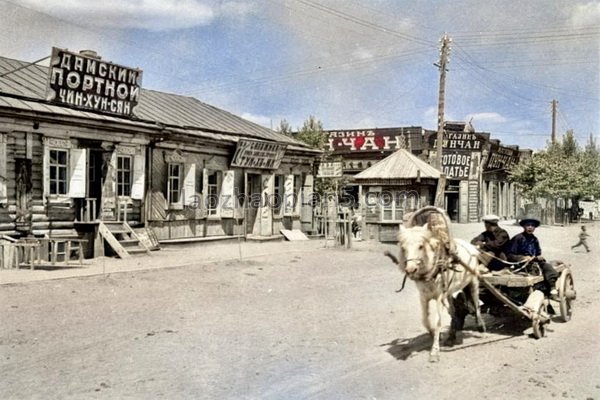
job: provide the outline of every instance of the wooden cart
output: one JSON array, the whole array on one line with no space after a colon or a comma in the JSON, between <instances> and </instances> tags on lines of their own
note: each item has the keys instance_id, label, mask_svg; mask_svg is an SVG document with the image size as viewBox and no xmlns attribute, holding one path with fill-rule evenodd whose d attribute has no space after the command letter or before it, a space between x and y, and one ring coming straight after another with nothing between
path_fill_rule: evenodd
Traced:
<instances>
[{"instance_id":1,"label":"wooden cart","mask_svg":"<svg viewBox=\"0 0 600 400\"><path fill-rule=\"evenodd\" d=\"M547 308L551 301L557 302L560 310L561 319L565 322L570 320L572 313L572 302L577 298L570 266L561 262L555 262L554 267L560 275L556 283L558 294L554 299L545 296L543 292L535 287L543 283L544 279L542 275L523 272L514 273L507 269L500 271L483 274L480 278L481 284L499 301L517 313L531 320L534 336L539 339L545 335L545 325L551 321Z\"/></svg>"}]
</instances>

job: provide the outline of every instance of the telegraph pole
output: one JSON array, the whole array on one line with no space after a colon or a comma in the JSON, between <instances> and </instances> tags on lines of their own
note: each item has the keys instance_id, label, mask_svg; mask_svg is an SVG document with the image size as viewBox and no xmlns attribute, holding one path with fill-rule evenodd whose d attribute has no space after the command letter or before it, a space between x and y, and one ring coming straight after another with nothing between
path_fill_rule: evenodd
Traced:
<instances>
[{"instance_id":1,"label":"telegraph pole","mask_svg":"<svg viewBox=\"0 0 600 400\"><path fill-rule=\"evenodd\" d=\"M447 70L446 67L449 60L450 44L452 40L446 33L440 40L441 44L440 57L439 63L433 64L438 67L440 72L439 94L438 107L438 128L437 135L436 158L436 167L440 170L442 170L442 147L444 136L444 120L445 98L445 88L446 74Z\"/></svg>"},{"instance_id":2,"label":"telegraph pole","mask_svg":"<svg viewBox=\"0 0 600 400\"><path fill-rule=\"evenodd\" d=\"M556 141L556 118L558 101L553 99L551 103L552 107L552 125L551 138L551 142L553 145Z\"/></svg>"}]
</instances>

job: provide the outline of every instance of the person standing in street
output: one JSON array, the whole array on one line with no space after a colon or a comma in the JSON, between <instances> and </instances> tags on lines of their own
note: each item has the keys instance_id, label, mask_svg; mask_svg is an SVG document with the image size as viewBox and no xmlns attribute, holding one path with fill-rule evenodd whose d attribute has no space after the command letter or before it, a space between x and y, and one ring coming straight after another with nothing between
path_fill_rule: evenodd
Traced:
<instances>
[{"instance_id":1,"label":"person standing in street","mask_svg":"<svg viewBox=\"0 0 600 400\"><path fill-rule=\"evenodd\" d=\"M576 249L574 248L581 246L582 244L588 253L591 252L587 243L587 239L589 235L586 231L586 227L582 224L581 229L581 230L579 234L579 242L571 247L571 250Z\"/></svg>"},{"instance_id":2,"label":"person standing in street","mask_svg":"<svg viewBox=\"0 0 600 400\"><path fill-rule=\"evenodd\" d=\"M505 250L509 243L509 236L506 230L498 226L499 217L495 215L487 215L482 218L484 224L485 230L476 237L472 239L471 244L475 245L481 252L479 258L490 270L495 271L502 270L507 266L502 262L506 260Z\"/></svg>"}]
</instances>

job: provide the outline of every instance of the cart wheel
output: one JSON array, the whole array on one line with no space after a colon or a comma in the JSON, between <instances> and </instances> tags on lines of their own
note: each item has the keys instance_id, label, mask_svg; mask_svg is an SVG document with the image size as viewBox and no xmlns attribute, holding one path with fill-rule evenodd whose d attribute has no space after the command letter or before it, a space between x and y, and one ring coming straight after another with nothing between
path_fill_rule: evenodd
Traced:
<instances>
[{"instance_id":1,"label":"cart wheel","mask_svg":"<svg viewBox=\"0 0 600 400\"><path fill-rule=\"evenodd\" d=\"M572 302L576 297L576 292L574 288L574 284L572 274L568 268L563 270L559 278L558 285L558 299L560 306L561 317L563 322L567 322L571 319L572 311Z\"/></svg>"},{"instance_id":2,"label":"cart wheel","mask_svg":"<svg viewBox=\"0 0 600 400\"><path fill-rule=\"evenodd\" d=\"M539 307L537 311L532 317L532 322L533 334L536 339L542 338L545 334L545 324L541 321L540 317L542 314L546 315L546 309L545 304L542 303Z\"/></svg>"}]
</instances>

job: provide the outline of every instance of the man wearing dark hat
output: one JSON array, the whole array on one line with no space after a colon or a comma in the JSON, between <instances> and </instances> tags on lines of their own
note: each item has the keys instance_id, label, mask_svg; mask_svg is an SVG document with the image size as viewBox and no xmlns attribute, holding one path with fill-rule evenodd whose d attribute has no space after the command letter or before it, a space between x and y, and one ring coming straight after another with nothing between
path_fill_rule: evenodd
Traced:
<instances>
[{"instance_id":1,"label":"man wearing dark hat","mask_svg":"<svg viewBox=\"0 0 600 400\"><path fill-rule=\"evenodd\" d=\"M558 277L558 273L541 255L541 248L538 239L533 233L540 224L540 221L534 218L524 218L518 223L524 228L523 232L514 236L511 240L510 246L508 250L508 257L509 261L519 262L534 261L538 264L542 271L547 287L546 293L553 296L557 294L555 284Z\"/></svg>"},{"instance_id":2,"label":"man wearing dark hat","mask_svg":"<svg viewBox=\"0 0 600 400\"><path fill-rule=\"evenodd\" d=\"M509 236L506 230L505 230L498 226L499 217L495 215L487 215L482 218L486 230L473 239L470 243L476 246L481 250L480 260L492 271L499 271L507 266L501 261L506 259L505 251L509 241Z\"/></svg>"}]
</instances>

